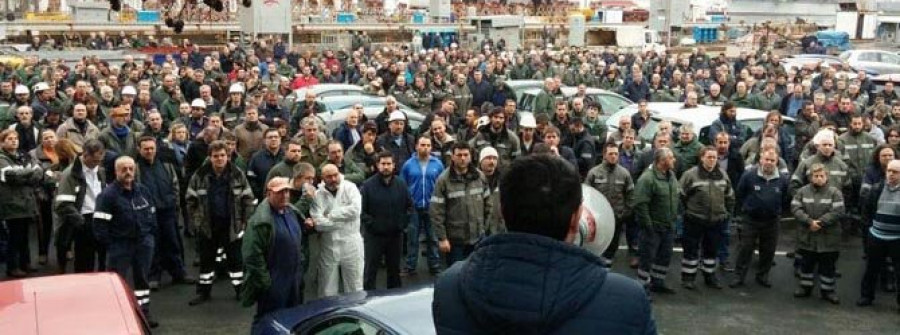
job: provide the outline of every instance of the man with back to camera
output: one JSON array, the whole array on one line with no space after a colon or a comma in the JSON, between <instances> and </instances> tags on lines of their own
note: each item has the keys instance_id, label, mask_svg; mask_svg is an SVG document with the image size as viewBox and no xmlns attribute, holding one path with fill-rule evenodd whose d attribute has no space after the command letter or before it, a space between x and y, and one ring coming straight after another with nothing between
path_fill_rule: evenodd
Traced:
<instances>
[{"instance_id":1,"label":"man with back to camera","mask_svg":"<svg viewBox=\"0 0 900 335\"><path fill-rule=\"evenodd\" d=\"M578 234L582 197L579 175L575 168L559 158L544 154L522 157L513 162L500 184L500 199L503 216L509 233L490 236L479 243L469 258L456 263L439 277L435 286L432 310L437 334L482 334L497 333L522 334L657 334L649 301L640 284L621 275L607 272L600 257L572 244ZM516 182L528 178L529 183Z\"/></svg>"}]
</instances>

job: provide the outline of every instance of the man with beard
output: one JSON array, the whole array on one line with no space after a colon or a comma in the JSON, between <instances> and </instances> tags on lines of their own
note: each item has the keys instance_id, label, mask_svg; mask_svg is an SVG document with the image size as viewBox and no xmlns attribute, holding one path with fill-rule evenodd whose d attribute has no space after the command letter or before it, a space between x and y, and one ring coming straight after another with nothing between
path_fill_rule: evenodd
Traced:
<instances>
[{"instance_id":1,"label":"man with beard","mask_svg":"<svg viewBox=\"0 0 900 335\"><path fill-rule=\"evenodd\" d=\"M176 89L176 78L173 74L168 74L163 76L162 85L153 91L152 96L152 100L157 106L161 105L166 100L171 98L173 94Z\"/></svg>"},{"instance_id":2,"label":"man with beard","mask_svg":"<svg viewBox=\"0 0 900 335\"><path fill-rule=\"evenodd\" d=\"M584 177L590 169L594 167L595 163L594 151L596 146L602 146L602 143L597 143L587 130L581 117L574 117L569 124L569 135L567 143L563 143L572 149L577 159L579 172Z\"/></svg>"},{"instance_id":3,"label":"man with beard","mask_svg":"<svg viewBox=\"0 0 900 335\"><path fill-rule=\"evenodd\" d=\"M615 231L610 244L603 253L602 259L607 267L611 267L616 253L619 248L619 238L626 225L633 226L634 220L632 204L634 195L634 182L628 170L619 163L619 147L614 143L607 143L603 155L603 161L589 171L584 179L584 184L592 187L601 193L610 203L615 214ZM629 252L632 241L628 237Z\"/></svg>"},{"instance_id":4,"label":"man with beard","mask_svg":"<svg viewBox=\"0 0 900 335\"><path fill-rule=\"evenodd\" d=\"M362 127L362 135L359 141L348 149L346 155L345 159L350 159L363 169L363 170L367 178L377 172L376 167L375 155L376 153L377 127L374 121L367 121Z\"/></svg>"},{"instance_id":5,"label":"man with beard","mask_svg":"<svg viewBox=\"0 0 900 335\"><path fill-rule=\"evenodd\" d=\"M310 212L315 224L316 231L320 233L320 251L317 264L318 272L319 297L336 296L340 290L346 294L362 291L363 287L364 245L360 231L361 197L359 190L355 185L343 179L337 167L327 163L321 170L321 177L323 181L316 192L315 200L311 207Z\"/></svg>"},{"instance_id":6,"label":"man with beard","mask_svg":"<svg viewBox=\"0 0 900 335\"><path fill-rule=\"evenodd\" d=\"M431 138L432 146L431 153L441 161L445 166L449 166L450 161L452 156L451 151L452 146L456 141L454 137L447 132L447 124L444 120L436 119L431 122L430 129L422 135Z\"/></svg>"},{"instance_id":7,"label":"man with beard","mask_svg":"<svg viewBox=\"0 0 900 335\"><path fill-rule=\"evenodd\" d=\"M327 152L327 158L321 165L332 164L338 167L339 171L344 177L344 179L357 185L361 185L365 181L366 177L364 172L356 163L351 160L345 160L343 147L341 143L335 140L331 140L326 144Z\"/></svg>"},{"instance_id":8,"label":"man with beard","mask_svg":"<svg viewBox=\"0 0 900 335\"><path fill-rule=\"evenodd\" d=\"M452 266L455 262L463 260L472 252L475 243L483 237L485 224L490 217L492 208L488 186L482 173L471 166L472 147L467 142L457 142L453 148L453 154L452 165L441 174L435 183L429 210L429 215L433 223L436 236L439 242L439 250L446 255L446 262L448 267Z\"/></svg>"},{"instance_id":9,"label":"man with beard","mask_svg":"<svg viewBox=\"0 0 900 335\"><path fill-rule=\"evenodd\" d=\"M467 79L465 74L456 74L456 81L451 88L451 90L456 106L455 115L458 122L462 122L467 112L472 106L472 95L467 84ZM458 124L453 126L458 129L460 125Z\"/></svg>"},{"instance_id":10,"label":"man with beard","mask_svg":"<svg viewBox=\"0 0 900 335\"><path fill-rule=\"evenodd\" d=\"M361 186L361 218L364 236L365 253L364 272L364 290L375 290L378 269L383 257L386 265L387 289L396 288L401 286L399 265L401 261L403 232L409 222L407 213L411 211L412 204L406 183L396 175L393 157L389 152L382 152L378 154L377 163L378 173L365 181Z\"/></svg>"},{"instance_id":11,"label":"man with beard","mask_svg":"<svg viewBox=\"0 0 900 335\"><path fill-rule=\"evenodd\" d=\"M517 157L521 154L519 139L514 132L506 128L506 115L503 108L493 108L490 113L490 122L489 126L480 128L478 134L470 141L474 152L479 152L484 148L489 146L494 148L498 153L500 170L503 170Z\"/></svg>"},{"instance_id":12,"label":"man with beard","mask_svg":"<svg viewBox=\"0 0 900 335\"><path fill-rule=\"evenodd\" d=\"M35 120L41 120L47 112L51 110L50 102L53 98L54 90L51 90L49 86L46 82L40 82L34 86L34 92L35 96L31 105L31 109L33 110L33 114Z\"/></svg>"},{"instance_id":13,"label":"man with beard","mask_svg":"<svg viewBox=\"0 0 900 335\"><path fill-rule=\"evenodd\" d=\"M484 175L486 185L490 194L490 200L492 204L492 208L498 209L493 211L486 221L485 234L487 236L507 232L499 212L499 182L502 177L498 168L499 158L497 151L491 147L484 147L479 154L479 159L478 170Z\"/></svg>"},{"instance_id":14,"label":"man with beard","mask_svg":"<svg viewBox=\"0 0 900 335\"><path fill-rule=\"evenodd\" d=\"M263 132L264 147L258 150L253 154L248 162L246 174L254 194L257 199L263 197L263 186L271 169L282 160L284 156L284 152L281 147L281 137L277 128L269 128Z\"/></svg>"},{"instance_id":15,"label":"man with beard","mask_svg":"<svg viewBox=\"0 0 900 335\"><path fill-rule=\"evenodd\" d=\"M412 135L404 132L407 124L406 116L400 111L395 111L390 114L389 123L389 131L382 134L376 139L376 147L380 150L386 150L390 152L394 155L395 161L402 162L406 162L412 155L415 152L414 145L415 140Z\"/></svg>"}]
</instances>

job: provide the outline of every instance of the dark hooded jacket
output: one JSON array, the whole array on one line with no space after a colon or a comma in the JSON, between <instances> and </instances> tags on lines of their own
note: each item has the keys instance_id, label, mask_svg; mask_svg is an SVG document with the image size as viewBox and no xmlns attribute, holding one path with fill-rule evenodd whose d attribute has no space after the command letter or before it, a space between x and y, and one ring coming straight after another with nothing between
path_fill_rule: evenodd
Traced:
<instances>
[{"instance_id":1,"label":"dark hooded jacket","mask_svg":"<svg viewBox=\"0 0 900 335\"><path fill-rule=\"evenodd\" d=\"M639 283L621 275L609 272L603 265L601 259L584 249L542 236L518 233L508 233L489 237L477 245L474 252L467 260L458 262L439 277L435 286L432 310L437 335L455 334L656 334L656 327L652 315L650 302Z\"/></svg>"}]
</instances>

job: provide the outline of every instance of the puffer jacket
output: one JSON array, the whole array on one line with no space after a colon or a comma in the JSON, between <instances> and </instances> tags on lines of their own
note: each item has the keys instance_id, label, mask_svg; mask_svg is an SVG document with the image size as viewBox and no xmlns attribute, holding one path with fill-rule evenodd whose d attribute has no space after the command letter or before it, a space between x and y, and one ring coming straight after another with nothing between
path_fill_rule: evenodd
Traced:
<instances>
[{"instance_id":1,"label":"puffer jacket","mask_svg":"<svg viewBox=\"0 0 900 335\"><path fill-rule=\"evenodd\" d=\"M429 211L436 237L440 240L460 241L470 244L477 242L484 234L486 227L486 223L491 214L492 206L490 199L491 191L482 173L470 167L465 175L459 175L454 168L450 167L441 174L436 181Z\"/></svg>"},{"instance_id":2,"label":"puffer jacket","mask_svg":"<svg viewBox=\"0 0 900 335\"><path fill-rule=\"evenodd\" d=\"M186 201L189 211L192 215L192 229L206 238L212 238L212 225L210 221L212 208L209 208L209 202L207 194L210 184L209 179L214 173L211 163L207 161L197 171L190 180L186 194ZM232 191L228 195L229 201L233 203L230 215L231 222L229 235L231 241L240 239L243 235L247 223L257 203L247 179L238 168L229 162L224 171L230 178Z\"/></svg>"},{"instance_id":3,"label":"puffer jacket","mask_svg":"<svg viewBox=\"0 0 900 335\"><path fill-rule=\"evenodd\" d=\"M4 150L0 150L0 197L0 220L28 218L38 217L35 194L35 190L43 184L44 172L38 162L34 161L30 155L18 153L10 153Z\"/></svg>"},{"instance_id":4,"label":"puffer jacket","mask_svg":"<svg viewBox=\"0 0 900 335\"><path fill-rule=\"evenodd\" d=\"M695 166L684 173L680 179L681 191L681 199L685 207L684 217L693 219L698 222L715 225L732 216L735 203L734 191L730 180L720 168L716 167L711 172L700 166Z\"/></svg>"},{"instance_id":5,"label":"puffer jacket","mask_svg":"<svg viewBox=\"0 0 900 335\"><path fill-rule=\"evenodd\" d=\"M826 185L821 187L810 184L803 187L795 194L791 203L792 212L798 224L797 235L797 245L799 249L817 252L830 252L839 251L842 229L839 219L845 211L845 207L841 191L835 187ZM822 228L813 233L809 228L812 221L820 220Z\"/></svg>"},{"instance_id":6,"label":"puffer jacket","mask_svg":"<svg viewBox=\"0 0 900 335\"><path fill-rule=\"evenodd\" d=\"M588 185L594 188L604 195L612 207L617 219L630 216L634 210L632 206L634 199L634 182L628 170L619 164L611 165L603 162L590 170L584 180L584 184Z\"/></svg>"},{"instance_id":7,"label":"puffer jacket","mask_svg":"<svg viewBox=\"0 0 900 335\"><path fill-rule=\"evenodd\" d=\"M672 228L678 214L678 209L680 189L677 178L675 176L674 171L670 171L664 174L660 173L655 166L651 166L643 172L636 183L635 190L635 194L634 211L640 225L645 227L662 228Z\"/></svg>"},{"instance_id":8,"label":"puffer jacket","mask_svg":"<svg viewBox=\"0 0 900 335\"><path fill-rule=\"evenodd\" d=\"M584 249L542 236L518 233L507 233L491 236L480 242L467 260L457 262L436 280L432 307L435 330L438 335L518 334L522 335L553 334L656 334L656 327L652 314L650 302L639 283L607 269L599 257Z\"/></svg>"}]
</instances>

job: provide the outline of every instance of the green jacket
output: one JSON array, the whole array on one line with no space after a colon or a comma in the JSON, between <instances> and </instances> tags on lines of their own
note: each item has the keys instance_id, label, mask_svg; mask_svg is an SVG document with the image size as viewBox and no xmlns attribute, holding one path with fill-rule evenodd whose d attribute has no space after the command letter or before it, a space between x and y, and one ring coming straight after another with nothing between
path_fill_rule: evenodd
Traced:
<instances>
[{"instance_id":1,"label":"green jacket","mask_svg":"<svg viewBox=\"0 0 900 335\"><path fill-rule=\"evenodd\" d=\"M845 208L842 194L840 190L832 186L817 187L811 184L803 187L795 194L791 203L791 210L798 224L797 235L797 248L815 252L830 252L839 251L842 229L839 220L845 212ZM813 232L809 229L812 220L820 220L822 227L819 231Z\"/></svg>"},{"instance_id":2,"label":"green jacket","mask_svg":"<svg viewBox=\"0 0 900 335\"><path fill-rule=\"evenodd\" d=\"M429 212L434 229L435 235L438 240L448 240L470 244L477 242L485 233L487 223L490 218L492 208L491 191L482 173L470 167L465 175L458 175L453 167L449 167L439 176L434 185Z\"/></svg>"},{"instance_id":3,"label":"green jacket","mask_svg":"<svg viewBox=\"0 0 900 335\"><path fill-rule=\"evenodd\" d=\"M761 92L761 93L751 96L750 101L751 105L753 108L765 111L780 110L781 100L782 102L782 97L775 93L773 93L770 95L766 95L765 92Z\"/></svg>"},{"instance_id":4,"label":"green jacket","mask_svg":"<svg viewBox=\"0 0 900 335\"><path fill-rule=\"evenodd\" d=\"M686 171L693 167L697 166L699 162L699 158L698 155L703 146L699 141L695 135L690 143L685 143L679 140L672 148L676 158L676 175L680 177Z\"/></svg>"},{"instance_id":5,"label":"green jacket","mask_svg":"<svg viewBox=\"0 0 900 335\"><path fill-rule=\"evenodd\" d=\"M671 229L674 225L678 214L680 188L673 170L664 175L658 172L655 166L650 166L641 175L638 179L635 186L634 209L636 218L638 219L639 224L645 227L655 227Z\"/></svg>"},{"instance_id":6,"label":"green jacket","mask_svg":"<svg viewBox=\"0 0 900 335\"><path fill-rule=\"evenodd\" d=\"M263 295L271 287L271 279L268 268L267 259L274 235L272 211L268 201L264 199L256 208L253 215L248 221L242 244L241 254L243 258L244 272L244 282L240 297L242 306L249 307L256 303L259 297ZM286 210L296 215L298 223L303 224L305 217L296 207L290 204ZM301 252L298 248L295 252L300 256ZM283 249L278 252L288 252Z\"/></svg>"},{"instance_id":7,"label":"green jacket","mask_svg":"<svg viewBox=\"0 0 900 335\"><path fill-rule=\"evenodd\" d=\"M0 220L26 218L33 218L38 216L35 194L36 189L42 185L44 177L44 172L39 163L27 154L10 154L4 150L0 150L0 197Z\"/></svg>"},{"instance_id":8,"label":"green jacket","mask_svg":"<svg viewBox=\"0 0 900 335\"><path fill-rule=\"evenodd\" d=\"M684 173L680 180L681 194L681 199L684 204L684 214L686 219L689 217L694 220L713 226L732 216L735 203L735 195L732 184L727 175L717 167L711 171L707 171L701 166L695 166Z\"/></svg>"},{"instance_id":9,"label":"green jacket","mask_svg":"<svg viewBox=\"0 0 900 335\"><path fill-rule=\"evenodd\" d=\"M351 159L344 159L342 165L338 166L339 172L343 175L344 179L358 186L362 186L363 183L366 179L366 175L359 165ZM323 167L328 164L332 164L330 161L326 160L317 168L320 172Z\"/></svg>"},{"instance_id":10,"label":"green jacket","mask_svg":"<svg viewBox=\"0 0 900 335\"><path fill-rule=\"evenodd\" d=\"M731 100L735 105L736 107L741 108L753 108L752 96L749 92L744 96L742 97L737 94L739 93L734 93L731 98Z\"/></svg>"},{"instance_id":11,"label":"green jacket","mask_svg":"<svg viewBox=\"0 0 900 335\"><path fill-rule=\"evenodd\" d=\"M556 106L557 96L549 92L545 89L541 90L535 98L532 109L533 114L536 116L540 114L544 114L550 116L554 113ZM561 95L558 99L562 99Z\"/></svg>"},{"instance_id":12,"label":"green jacket","mask_svg":"<svg viewBox=\"0 0 900 335\"><path fill-rule=\"evenodd\" d=\"M192 229L206 238L212 238L212 225L209 221L213 209L209 207L209 202L207 194L210 184L209 179L214 172L211 163L205 162L192 177L189 182L185 197L188 209L192 216ZM240 238L246 226L247 221L256 205L256 200L245 176L233 163L229 162L225 169L231 180L231 190L228 194L229 199L232 203L230 217L231 221L229 234L231 242Z\"/></svg>"}]
</instances>

